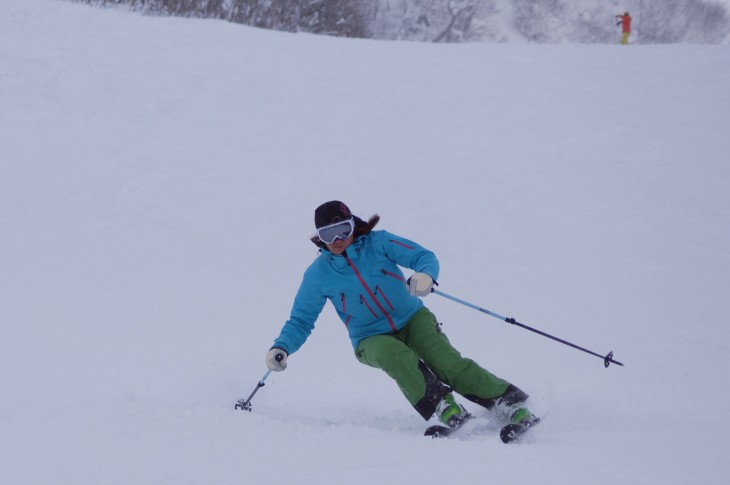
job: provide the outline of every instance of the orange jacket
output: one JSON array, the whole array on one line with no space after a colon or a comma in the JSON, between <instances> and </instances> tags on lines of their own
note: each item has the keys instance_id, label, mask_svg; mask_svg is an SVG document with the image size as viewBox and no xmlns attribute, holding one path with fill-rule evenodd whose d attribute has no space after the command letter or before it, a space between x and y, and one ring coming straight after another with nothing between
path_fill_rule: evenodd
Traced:
<instances>
[{"instance_id":1,"label":"orange jacket","mask_svg":"<svg viewBox=\"0 0 730 485\"><path fill-rule=\"evenodd\" d=\"M620 19L618 23L618 24L622 25L622 32L625 33L630 33L631 31L631 25L632 17L628 15L617 15L616 18Z\"/></svg>"}]
</instances>

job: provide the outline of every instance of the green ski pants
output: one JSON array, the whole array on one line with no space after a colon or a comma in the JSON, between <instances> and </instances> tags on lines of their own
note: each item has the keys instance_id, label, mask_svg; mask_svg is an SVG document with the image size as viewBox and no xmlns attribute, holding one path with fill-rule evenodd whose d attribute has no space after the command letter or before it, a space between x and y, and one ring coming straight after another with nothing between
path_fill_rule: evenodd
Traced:
<instances>
[{"instance_id":1,"label":"green ski pants","mask_svg":"<svg viewBox=\"0 0 730 485\"><path fill-rule=\"evenodd\" d=\"M465 358L451 345L447 337L441 330L435 316L424 306L412 318L401 331L394 334L372 336L362 340L356 348L356 357L361 363L381 369L394 379L407 399L425 419L429 419L442 397L452 389L467 398L481 404L504 394L510 383L497 377L481 367L471 359Z\"/></svg>"}]
</instances>

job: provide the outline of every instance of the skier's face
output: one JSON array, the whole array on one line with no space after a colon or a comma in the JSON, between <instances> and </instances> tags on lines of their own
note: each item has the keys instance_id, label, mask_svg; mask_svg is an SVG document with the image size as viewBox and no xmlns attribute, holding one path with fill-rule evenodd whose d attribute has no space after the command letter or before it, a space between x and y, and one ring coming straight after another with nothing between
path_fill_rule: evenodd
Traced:
<instances>
[{"instance_id":1,"label":"skier's face","mask_svg":"<svg viewBox=\"0 0 730 485\"><path fill-rule=\"evenodd\" d=\"M326 245L329 251L336 255L342 254L345 250L354 240L354 233L347 238L343 240L337 239L332 243Z\"/></svg>"}]
</instances>

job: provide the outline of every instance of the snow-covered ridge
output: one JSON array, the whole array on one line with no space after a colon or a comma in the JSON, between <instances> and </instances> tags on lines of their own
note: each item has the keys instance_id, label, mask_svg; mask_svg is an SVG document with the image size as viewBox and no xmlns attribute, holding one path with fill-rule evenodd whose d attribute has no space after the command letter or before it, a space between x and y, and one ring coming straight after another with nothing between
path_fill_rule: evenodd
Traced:
<instances>
[{"instance_id":1,"label":"snow-covered ridge","mask_svg":"<svg viewBox=\"0 0 730 485\"><path fill-rule=\"evenodd\" d=\"M348 0L313 1L303 0L275 1L265 0L71 0L95 5L112 6L120 5L135 11L158 15L187 16L224 19L253 26L277 30L326 34L337 36L395 40L408 40L438 42L501 42L568 43L617 43L621 34L614 16L629 10L634 20L631 42L644 44L667 43L728 43L730 36L730 17L727 0L570 0L378 0L353 2Z\"/></svg>"}]
</instances>

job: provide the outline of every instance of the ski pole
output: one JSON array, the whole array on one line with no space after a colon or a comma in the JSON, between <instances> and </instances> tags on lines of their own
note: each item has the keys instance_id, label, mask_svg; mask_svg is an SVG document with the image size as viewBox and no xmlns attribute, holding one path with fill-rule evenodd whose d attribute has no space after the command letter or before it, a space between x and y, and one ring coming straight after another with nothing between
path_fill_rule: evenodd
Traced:
<instances>
[{"instance_id":1,"label":"ski pole","mask_svg":"<svg viewBox=\"0 0 730 485\"><path fill-rule=\"evenodd\" d=\"M607 367L612 363L622 366L625 365L613 359L613 350L604 356L564 340L523 324L512 318L505 317L499 314L483 308L432 288L432 292L446 298L476 310L482 312L506 322L523 328L569 346L600 358L604 360L604 366Z\"/></svg>"},{"instance_id":2,"label":"ski pole","mask_svg":"<svg viewBox=\"0 0 730 485\"><path fill-rule=\"evenodd\" d=\"M237 401L236 406L235 404L234 409L239 409L251 412L251 400L258 390L266 384L264 382L271 372L271 370L267 370L267 371L263 377L258 383L256 387L246 400L241 399Z\"/></svg>"},{"instance_id":3,"label":"ski pole","mask_svg":"<svg viewBox=\"0 0 730 485\"><path fill-rule=\"evenodd\" d=\"M271 369L268 369L267 371L258 383L256 387L246 400L241 399L237 401L236 406L235 404L234 409L239 409L251 412L251 400L258 390L265 385L265 381L271 372ZM280 355L276 355L275 359L280 362L283 358L283 355L279 354Z\"/></svg>"}]
</instances>

